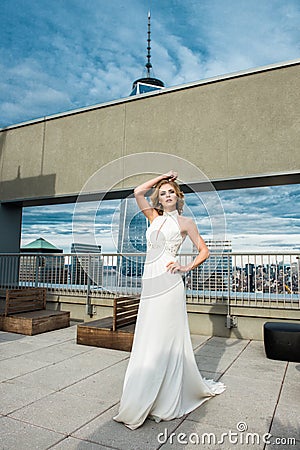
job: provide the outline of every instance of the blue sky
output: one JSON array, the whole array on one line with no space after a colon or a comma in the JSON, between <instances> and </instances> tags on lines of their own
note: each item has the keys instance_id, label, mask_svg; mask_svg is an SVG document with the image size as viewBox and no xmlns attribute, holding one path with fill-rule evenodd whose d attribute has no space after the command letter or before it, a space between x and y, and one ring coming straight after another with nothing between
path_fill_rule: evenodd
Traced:
<instances>
[{"instance_id":1,"label":"blue sky","mask_svg":"<svg viewBox=\"0 0 300 450\"><path fill-rule=\"evenodd\" d=\"M0 127L56 113L128 96L133 80L143 75L146 52L147 12L151 7L152 19L152 61L155 75L164 81L167 87L246 69L300 58L300 0L128 0L1 0L0 37Z\"/></svg>"},{"instance_id":2,"label":"blue sky","mask_svg":"<svg viewBox=\"0 0 300 450\"><path fill-rule=\"evenodd\" d=\"M220 75L300 58L300 0L161 0L157 1L133 0L1 0L0 39L0 127L129 96L133 80L145 75L147 14L150 7L152 18L152 60L155 76L163 80L168 87ZM299 250L299 209L300 187L298 185L219 192L226 216L228 238L232 239L234 250ZM69 252L71 241L71 228L73 205L24 209L22 244L41 236ZM112 247L110 239L111 215L118 205L110 201L102 215L101 230L104 250L110 251ZM199 227L204 236L208 230L205 217L197 216Z\"/></svg>"}]
</instances>

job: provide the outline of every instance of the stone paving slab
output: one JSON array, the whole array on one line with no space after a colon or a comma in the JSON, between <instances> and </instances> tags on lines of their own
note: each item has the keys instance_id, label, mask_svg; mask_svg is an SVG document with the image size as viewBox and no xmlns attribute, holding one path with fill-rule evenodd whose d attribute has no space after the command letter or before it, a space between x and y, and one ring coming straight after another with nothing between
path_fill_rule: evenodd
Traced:
<instances>
[{"instance_id":1,"label":"stone paving slab","mask_svg":"<svg viewBox=\"0 0 300 450\"><path fill-rule=\"evenodd\" d=\"M85 398L76 396L62 392L56 392L40 399L34 402L34 406L30 405L22 408L8 416L19 420L28 422L34 425L50 429L58 433L70 434L80 427L96 417L110 407L110 403L101 402L97 399Z\"/></svg>"},{"instance_id":2,"label":"stone paving slab","mask_svg":"<svg viewBox=\"0 0 300 450\"><path fill-rule=\"evenodd\" d=\"M55 343L44 342L29 340L25 338L15 341L8 341L4 340L0 341L0 359L6 359L12 356L20 356L34 352L40 349L46 348L50 346L53 348L55 347Z\"/></svg>"},{"instance_id":3,"label":"stone paving slab","mask_svg":"<svg viewBox=\"0 0 300 450\"><path fill-rule=\"evenodd\" d=\"M249 342L249 340L247 340L236 338L227 338L216 336L210 336L205 343L205 345L221 346L222 348L227 347L227 348L241 346L239 347L244 348Z\"/></svg>"},{"instance_id":4,"label":"stone paving slab","mask_svg":"<svg viewBox=\"0 0 300 450\"><path fill-rule=\"evenodd\" d=\"M283 385L281 394L272 426L271 433L279 437L292 438L296 438L298 447L300 450L300 384L299 380L300 376L300 363L289 363L286 374L285 381ZM287 444L285 444L285 449Z\"/></svg>"},{"instance_id":5,"label":"stone paving slab","mask_svg":"<svg viewBox=\"0 0 300 450\"><path fill-rule=\"evenodd\" d=\"M244 351L248 344L248 341L230 339L226 339L222 342L219 337L213 337L206 341L203 345L196 349L195 354L196 361L200 371L209 371L213 373L217 372L224 373L238 356Z\"/></svg>"},{"instance_id":6,"label":"stone paving slab","mask_svg":"<svg viewBox=\"0 0 300 450\"><path fill-rule=\"evenodd\" d=\"M86 346L78 345L71 341L67 342L61 342L56 345L47 346L27 354L28 359L40 360L46 362L52 363L57 363L71 358L77 355L88 352L92 349Z\"/></svg>"},{"instance_id":7,"label":"stone paving slab","mask_svg":"<svg viewBox=\"0 0 300 450\"><path fill-rule=\"evenodd\" d=\"M95 374L86 379L84 379L63 390L64 392L85 397L98 398L106 402L117 403L121 396L124 378L129 359L125 359Z\"/></svg>"},{"instance_id":8,"label":"stone paving slab","mask_svg":"<svg viewBox=\"0 0 300 450\"><path fill-rule=\"evenodd\" d=\"M29 386L21 382L17 379L1 383L0 384L0 414L6 415L15 411L25 406L33 403L41 398L46 396L53 392L49 388L37 386Z\"/></svg>"},{"instance_id":9,"label":"stone paving slab","mask_svg":"<svg viewBox=\"0 0 300 450\"><path fill-rule=\"evenodd\" d=\"M63 436L55 432L48 429L43 429L28 423L23 422L7 417L0 417L0 442L1 450L32 450L34 449L39 450L46 449L60 441Z\"/></svg>"},{"instance_id":10,"label":"stone paving slab","mask_svg":"<svg viewBox=\"0 0 300 450\"><path fill-rule=\"evenodd\" d=\"M6 341L0 341L0 363L1 365L1 361L9 359L13 357L22 355L26 354L26 350L25 348L23 353L22 351L22 347L18 345L14 346L10 343ZM31 347L30 352L35 350L35 349Z\"/></svg>"},{"instance_id":11,"label":"stone paving slab","mask_svg":"<svg viewBox=\"0 0 300 450\"><path fill-rule=\"evenodd\" d=\"M249 341L247 340L235 338L226 338L215 336L210 336L209 338L204 341L205 346L211 346L225 348L229 349L232 348L238 348L242 349L246 347L248 345ZM202 347L204 348L204 344Z\"/></svg>"},{"instance_id":12,"label":"stone paving slab","mask_svg":"<svg viewBox=\"0 0 300 450\"><path fill-rule=\"evenodd\" d=\"M196 354L196 359L197 365L201 373L203 371L208 371L214 373L218 372L223 373L227 370L232 363L235 358L233 356L227 355L223 355L221 359L205 356L200 355L202 354L198 354L197 356Z\"/></svg>"},{"instance_id":13,"label":"stone paving slab","mask_svg":"<svg viewBox=\"0 0 300 450\"><path fill-rule=\"evenodd\" d=\"M300 403L300 390L296 388L299 387L300 367L300 363L289 363L287 369L285 379L286 383L283 386L283 392L285 392L289 393L293 396L295 393L295 397Z\"/></svg>"},{"instance_id":14,"label":"stone paving slab","mask_svg":"<svg viewBox=\"0 0 300 450\"><path fill-rule=\"evenodd\" d=\"M191 338L193 349L195 349L207 342L211 339L209 336L196 335L192 335Z\"/></svg>"},{"instance_id":15,"label":"stone paving slab","mask_svg":"<svg viewBox=\"0 0 300 450\"><path fill-rule=\"evenodd\" d=\"M220 379L223 374L222 372L212 372L204 370L201 370L201 373L202 377L208 380L213 379L211 380L218 381Z\"/></svg>"},{"instance_id":16,"label":"stone paving slab","mask_svg":"<svg viewBox=\"0 0 300 450\"><path fill-rule=\"evenodd\" d=\"M21 381L32 386L34 385L45 386L57 390L61 390L102 370L110 365L117 363L120 359L128 358L128 355L120 356L120 354L112 351L99 351L99 349L95 349L88 352L75 356L72 358L41 369L35 372L29 373L20 377Z\"/></svg>"},{"instance_id":17,"label":"stone paving slab","mask_svg":"<svg viewBox=\"0 0 300 450\"><path fill-rule=\"evenodd\" d=\"M273 436L270 441L271 442L268 446L267 444L264 450L299 450L300 446L300 441L298 441L291 443L291 441L287 441L285 438ZM277 441L275 440L278 439Z\"/></svg>"},{"instance_id":18,"label":"stone paving slab","mask_svg":"<svg viewBox=\"0 0 300 450\"><path fill-rule=\"evenodd\" d=\"M15 333L0 331L0 341L13 341L22 339L26 336L24 335L23 335Z\"/></svg>"},{"instance_id":19,"label":"stone paving slab","mask_svg":"<svg viewBox=\"0 0 300 450\"><path fill-rule=\"evenodd\" d=\"M263 450L298 450L300 447L300 441L297 441L296 444L292 444L280 443L276 444L275 440L273 444L273 441L270 445L266 445L265 449ZM279 440L282 438L278 438Z\"/></svg>"},{"instance_id":20,"label":"stone paving slab","mask_svg":"<svg viewBox=\"0 0 300 450\"><path fill-rule=\"evenodd\" d=\"M239 377L231 374L229 369L227 373L222 376L222 380L226 385L231 394L235 399L239 398L240 400L250 397L253 402L257 399L262 402L263 401L273 401L275 406L277 402L281 387L282 379L279 373L278 380L261 379L257 380L256 378L248 377Z\"/></svg>"},{"instance_id":21,"label":"stone paving slab","mask_svg":"<svg viewBox=\"0 0 300 450\"><path fill-rule=\"evenodd\" d=\"M215 345L208 343L204 343L201 347L196 349L195 354L197 357L198 353L203 357L222 358L224 355L237 356L244 350L248 343L244 343L242 344L238 343L234 346L221 346L220 344L216 345Z\"/></svg>"},{"instance_id":22,"label":"stone paving slab","mask_svg":"<svg viewBox=\"0 0 300 450\"><path fill-rule=\"evenodd\" d=\"M286 369L286 362L267 359L263 349L263 343L259 341L251 341L245 352L241 353L238 359L229 370L228 373L239 377L244 377L262 380L268 379L269 380L278 380L278 377L282 378Z\"/></svg>"},{"instance_id":23,"label":"stone paving slab","mask_svg":"<svg viewBox=\"0 0 300 450\"><path fill-rule=\"evenodd\" d=\"M279 403L276 411L276 415L271 428L271 433L275 436L290 437L294 438L300 442L300 412L299 401L289 399L286 403L283 398Z\"/></svg>"},{"instance_id":24,"label":"stone paving slab","mask_svg":"<svg viewBox=\"0 0 300 450\"><path fill-rule=\"evenodd\" d=\"M263 344L260 342L252 342L245 346L243 352L239 354L238 358L228 369L221 379L227 387L226 391L220 396L217 396L190 414L188 419L201 423L206 423L213 427L216 423L216 418L220 418L220 422L229 429L234 429L239 422L245 422L250 431L263 433L268 432L280 392L282 382L287 364L286 362L266 360L263 354ZM258 364L261 360L260 370L256 371ZM268 366L276 370L267 371ZM224 414L220 417L220 411ZM201 351L198 357L201 358ZM262 372L264 376L259 376ZM235 369L238 365L239 370Z\"/></svg>"},{"instance_id":25,"label":"stone paving slab","mask_svg":"<svg viewBox=\"0 0 300 450\"><path fill-rule=\"evenodd\" d=\"M200 448L193 443L182 444L176 440L180 433L215 433L216 439L221 437L222 432L236 431L238 423L243 422L250 432L262 433L271 430L273 438L298 438L296 445L277 445L273 443L264 447L261 443L250 446L233 444L225 439L223 444L213 445L206 443L201 448L226 450L261 449L300 449L299 426L299 392L300 364L268 360L265 356L262 342L220 337L192 336L193 348L203 376L207 378L221 379L228 389L222 394L213 398L185 417L167 422L156 423L148 419L141 428L133 431L112 420L117 411L129 356L127 352L76 345L76 326L34 336L24 336L0 332L0 394L0 448L7 450L47 449L136 450ZM158 440L158 433L164 435L166 429L168 434L175 433L172 445L168 440L162 444Z\"/></svg>"},{"instance_id":26,"label":"stone paving slab","mask_svg":"<svg viewBox=\"0 0 300 450\"><path fill-rule=\"evenodd\" d=\"M239 340L234 344L229 345L225 341L222 346L219 341L214 341L214 337L212 339L205 343L199 348L195 352L195 356L197 364L201 373L204 371L208 371L213 373L217 372L224 373L230 366L233 362L245 349L249 342Z\"/></svg>"},{"instance_id":27,"label":"stone paving slab","mask_svg":"<svg viewBox=\"0 0 300 450\"><path fill-rule=\"evenodd\" d=\"M71 437L67 437L59 443L50 448L56 450L112 450L112 447L108 447L98 444L86 441L83 441L76 438Z\"/></svg>"},{"instance_id":28,"label":"stone paving slab","mask_svg":"<svg viewBox=\"0 0 300 450\"><path fill-rule=\"evenodd\" d=\"M248 391L246 386L237 389L239 379L231 380L225 376L220 379L226 384L226 391L220 395L216 396L205 403L199 408L189 414L188 419L194 421L212 426L221 425L228 431L230 429L235 429L239 422L245 422L250 431L264 433L268 431L270 426L274 409L276 405L276 399L274 399L270 386L269 393L263 395L255 389L255 383L250 386Z\"/></svg>"},{"instance_id":29,"label":"stone paving slab","mask_svg":"<svg viewBox=\"0 0 300 450\"><path fill-rule=\"evenodd\" d=\"M52 366L51 362L46 362L39 360L37 360L30 358L26 355L17 356L9 359L3 360L0 363L0 381L3 381L15 378L26 374L30 374L34 373L39 369L43 369L48 370L48 367Z\"/></svg>"},{"instance_id":30,"label":"stone paving slab","mask_svg":"<svg viewBox=\"0 0 300 450\"><path fill-rule=\"evenodd\" d=\"M181 423L182 419L176 419L171 421L158 423L158 424L151 420L146 420L143 426L135 430L130 430L122 424L112 420L112 417L116 415L118 411L118 404L94 420L74 433L73 436L103 445L110 446L117 449L140 450L154 450L158 448L159 444L157 440L158 433L164 432L165 428L171 433Z\"/></svg>"}]
</instances>

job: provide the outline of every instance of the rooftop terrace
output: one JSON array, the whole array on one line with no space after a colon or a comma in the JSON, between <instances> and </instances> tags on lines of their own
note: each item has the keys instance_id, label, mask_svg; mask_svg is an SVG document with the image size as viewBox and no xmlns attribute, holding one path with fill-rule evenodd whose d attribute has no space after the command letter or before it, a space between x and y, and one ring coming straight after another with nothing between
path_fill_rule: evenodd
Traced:
<instances>
[{"instance_id":1,"label":"rooftop terrace","mask_svg":"<svg viewBox=\"0 0 300 450\"><path fill-rule=\"evenodd\" d=\"M106 449L137 450L197 448L210 449L300 449L299 419L300 415L299 388L300 364L269 360L265 357L263 342L257 341L193 335L192 339L197 362L203 376L222 380L227 386L225 393L212 399L185 417L168 422L155 423L149 420L139 429L132 431L112 420L117 410L124 376L129 357L128 352L76 345L76 324L69 328L29 337L0 331L0 435L1 449L82 449ZM265 433L272 433L265 437L266 444L262 438ZM221 444L222 433L226 434ZM209 437L203 433L212 433Z\"/></svg>"}]
</instances>

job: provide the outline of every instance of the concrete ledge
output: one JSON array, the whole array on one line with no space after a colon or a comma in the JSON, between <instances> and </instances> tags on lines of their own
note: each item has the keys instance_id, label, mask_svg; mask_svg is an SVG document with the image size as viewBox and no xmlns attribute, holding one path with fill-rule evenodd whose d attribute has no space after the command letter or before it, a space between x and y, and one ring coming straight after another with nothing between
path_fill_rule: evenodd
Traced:
<instances>
[{"instance_id":1,"label":"concrete ledge","mask_svg":"<svg viewBox=\"0 0 300 450\"><path fill-rule=\"evenodd\" d=\"M187 307L190 329L192 334L244 339L263 340L263 326L266 321L281 321L294 322L300 319L300 310L279 308L234 306L230 307L230 314L236 318L237 328L226 329L227 304L225 303L205 304L187 303ZM86 314L86 298L72 295L48 295L47 300L47 309L66 311L70 311L72 320L89 321L111 316L113 311L113 298L90 298L93 312L92 317Z\"/></svg>"}]
</instances>

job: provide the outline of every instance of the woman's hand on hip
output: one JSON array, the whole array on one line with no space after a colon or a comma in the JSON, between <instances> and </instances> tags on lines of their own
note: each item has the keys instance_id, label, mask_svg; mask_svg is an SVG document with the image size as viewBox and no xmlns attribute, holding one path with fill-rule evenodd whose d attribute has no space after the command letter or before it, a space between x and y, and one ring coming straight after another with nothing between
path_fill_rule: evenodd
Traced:
<instances>
[{"instance_id":1,"label":"woman's hand on hip","mask_svg":"<svg viewBox=\"0 0 300 450\"><path fill-rule=\"evenodd\" d=\"M167 271L168 272L173 273L184 272L183 267L176 261L171 261L166 265Z\"/></svg>"},{"instance_id":2,"label":"woman's hand on hip","mask_svg":"<svg viewBox=\"0 0 300 450\"><path fill-rule=\"evenodd\" d=\"M177 261L172 261L168 263L166 267L167 267L167 271L171 273L178 273L176 272L186 273L190 271L194 268L192 264L191 264L184 266L180 265Z\"/></svg>"}]
</instances>

